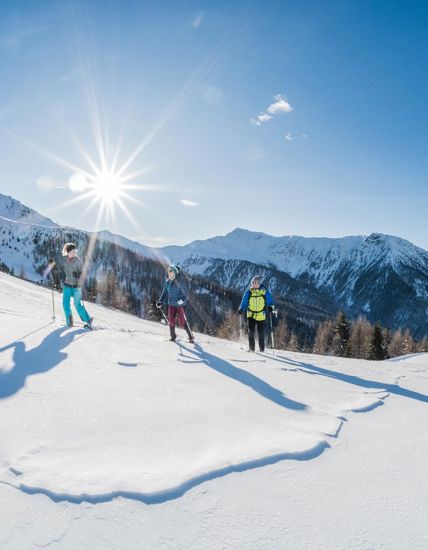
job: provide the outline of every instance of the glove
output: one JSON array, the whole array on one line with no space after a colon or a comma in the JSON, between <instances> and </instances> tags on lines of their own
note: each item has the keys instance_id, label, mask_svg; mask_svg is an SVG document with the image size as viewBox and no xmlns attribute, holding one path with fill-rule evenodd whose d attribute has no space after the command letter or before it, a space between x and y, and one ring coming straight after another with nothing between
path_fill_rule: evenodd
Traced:
<instances>
[{"instance_id":1,"label":"glove","mask_svg":"<svg viewBox=\"0 0 428 550\"><path fill-rule=\"evenodd\" d=\"M53 258L50 258L48 262L48 264L52 264L53 263L54 265L55 261Z\"/></svg>"},{"instance_id":2,"label":"glove","mask_svg":"<svg viewBox=\"0 0 428 550\"><path fill-rule=\"evenodd\" d=\"M239 315L242 315L243 311L242 309L239 309L238 312Z\"/></svg>"},{"instance_id":3,"label":"glove","mask_svg":"<svg viewBox=\"0 0 428 550\"><path fill-rule=\"evenodd\" d=\"M184 301L181 299L177 301L177 304L180 306L184 304Z\"/></svg>"},{"instance_id":4,"label":"glove","mask_svg":"<svg viewBox=\"0 0 428 550\"><path fill-rule=\"evenodd\" d=\"M73 271L73 276L76 278L80 278L80 277L82 273L81 271Z\"/></svg>"},{"instance_id":5,"label":"glove","mask_svg":"<svg viewBox=\"0 0 428 550\"><path fill-rule=\"evenodd\" d=\"M272 313L274 310L275 309L274 306L268 306L268 311Z\"/></svg>"},{"instance_id":6,"label":"glove","mask_svg":"<svg viewBox=\"0 0 428 550\"><path fill-rule=\"evenodd\" d=\"M162 309L162 301L158 300L156 303L156 307L160 309L161 307Z\"/></svg>"}]
</instances>

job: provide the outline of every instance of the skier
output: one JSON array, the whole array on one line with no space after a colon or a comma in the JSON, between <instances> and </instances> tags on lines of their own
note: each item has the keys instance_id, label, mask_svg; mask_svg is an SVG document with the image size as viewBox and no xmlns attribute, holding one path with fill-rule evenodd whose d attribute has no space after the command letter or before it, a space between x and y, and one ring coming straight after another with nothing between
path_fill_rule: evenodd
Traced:
<instances>
[{"instance_id":1,"label":"skier","mask_svg":"<svg viewBox=\"0 0 428 550\"><path fill-rule=\"evenodd\" d=\"M241 316L246 309L247 315L249 334L249 352L255 352L255 331L257 326L259 347L260 352L264 352L265 346L264 324L266 319L266 311L273 313L274 307L273 297L263 284L261 276L254 276L251 281L250 287L244 294L238 312Z\"/></svg>"},{"instance_id":2,"label":"skier","mask_svg":"<svg viewBox=\"0 0 428 550\"><path fill-rule=\"evenodd\" d=\"M62 260L59 266L65 274L65 279L63 283L63 306L67 327L74 326L70 303L72 297L73 299L75 308L86 327L92 329L92 323L93 319L88 313L82 302L82 295L80 278L81 278L83 267L81 259L77 255L77 246L73 243L66 243L62 250ZM49 262L55 266L55 262L52 258Z\"/></svg>"},{"instance_id":3,"label":"skier","mask_svg":"<svg viewBox=\"0 0 428 550\"><path fill-rule=\"evenodd\" d=\"M170 265L167 270L167 278L165 282L160 296L156 304L157 308L162 308L165 301L168 306L168 322L170 329L170 341L175 341L177 336L175 331L176 317L177 315L180 327L185 329L187 333L189 343L194 343L194 338L189 326L185 313L185 308L189 294L189 287L188 283L182 274L180 266Z\"/></svg>"}]
</instances>

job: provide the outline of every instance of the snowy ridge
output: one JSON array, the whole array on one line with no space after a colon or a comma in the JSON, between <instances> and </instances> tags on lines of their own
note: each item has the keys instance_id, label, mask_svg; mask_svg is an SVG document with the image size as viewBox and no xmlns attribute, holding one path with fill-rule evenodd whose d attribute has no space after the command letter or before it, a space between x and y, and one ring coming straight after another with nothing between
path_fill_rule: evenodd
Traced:
<instances>
[{"instance_id":1,"label":"snowy ridge","mask_svg":"<svg viewBox=\"0 0 428 550\"><path fill-rule=\"evenodd\" d=\"M308 238L292 236L276 237L241 229L237 229L223 237L217 237L203 241L195 241L183 247L167 247L162 249L171 261L181 263L188 272L213 278L217 283L243 289L249 282L249 270L245 262L252 262L252 275L256 274L258 265L269 285L286 298L290 292L290 285L279 283L276 271L285 273L312 292L311 287L327 295L337 310L342 309L352 318L365 315L372 323L379 322L392 330L409 328L418 340L428 334L428 252L401 238L375 233L368 236L355 236L339 238ZM321 294L318 298L318 304L326 303ZM324 310L332 309L324 306Z\"/></svg>"},{"instance_id":2,"label":"snowy ridge","mask_svg":"<svg viewBox=\"0 0 428 550\"><path fill-rule=\"evenodd\" d=\"M200 335L195 346L167 343L164 326L93 305L89 306L101 329L90 334L79 328L67 329L57 322L50 323L50 293L46 290L0 273L0 313L3 330L0 342L0 465L0 480L30 494L41 493L55 500L102 502L122 496L153 504L177 498L198 484L233 473L262 467L283 460L311 460L328 448L339 435L344 420L352 421L352 412L370 411L382 403L389 394L409 396L427 403L427 396L399 385L386 368L368 362L281 352L274 357L256 354L250 358L237 344ZM33 315L28 315L28 303L33 303ZM420 371L428 375L426 361Z\"/></svg>"},{"instance_id":3,"label":"snowy ridge","mask_svg":"<svg viewBox=\"0 0 428 550\"><path fill-rule=\"evenodd\" d=\"M296 278L306 274L313 278L318 286L328 285L335 274L342 269L344 265L352 264L354 272L360 272L372 266L390 265L395 268L399 267L404 260L410 261L417 267L428 270L428 252L401 238L375 233L368 236L352 236L340 238L311 238L295 236L276 237L239 228L226 235L202 241L195 241L185 246L166 247L161 250L173 260L191 266L195 265L195 272L201 273L204 266L214 259L240 259L267 266L272 265Z\"/></svg>"},{"instance_id":4,"label":"snowy ridge","mask_svg":"<svg viewBox=\"0 0 428 550\"><path fill-rule=\"evenodd\" d=\"M24 205L12 197L3 195L0 192L0 218L5 218L8 220L19 221L23 223L32 224L49 227L58 227L58 225L50 219L41 215L34 210Z\"/></svg>"}]
</instances>

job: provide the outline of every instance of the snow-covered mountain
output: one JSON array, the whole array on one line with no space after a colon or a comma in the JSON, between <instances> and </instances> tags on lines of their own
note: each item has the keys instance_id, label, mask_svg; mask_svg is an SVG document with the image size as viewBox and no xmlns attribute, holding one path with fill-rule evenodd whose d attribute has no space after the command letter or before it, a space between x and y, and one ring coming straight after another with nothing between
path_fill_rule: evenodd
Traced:
<instances>
[{"instance_id":1,"label":"snow-covered mountain","mask_svg":"<svg viewBox=\"0 0 428 550\"><path fill-rule=\"evenodd\" d=\"M125 302L128 306L128 310L146 317L150 306L159 294L160 286L165 274L165 263L169 260L161 249L154 249L105 230L94 234L73 228L60 226L24 206L10 197L0 195L0 204L9 217L0 217L0 267L30 280L39 281L49 258L58 256L63 244L68 241L76 242L83 257L87 254L89 247L93 245L93 249L87 275L87 287L91 287L91 295L96 286L101 302L122 307ZM313 338L317 323L335 314L335 304L327 295L308 283L303 284L284 273L277 271L275 275L278 287L287 288L287 315L290 328L302 334L309 340ZM190 307L196 323L210 333L221 324L228 311L238 307L241 291L238 286L228 292L227 286L217 282L214 276L208 278L197 276L192 279L193 297ZM253 264L240 265L241 274L257 271L259 267ZM112 286L117 288L116 296L112 296ZM29 223L30 216L36 223ZM271 272L272 286L274 279Z\"/></svg>"},{"instance_id":2,"label":"snow-covered mountain","mask_svg":"<svg viewBox=\"0 0 428 550\"><path fill-rule=\"evenodd\" d=\"M428 401L428 355L422 354L378 362L279 351L275 354L247 354L238 344L196 333L196 345L168 342L165 326L93 304L88 305L97 322L94 332L63 326L59 301L55 300L57 319L52 321L51 291L0 272L0 547L4 550L29 550L38 548L116 550L170 550L180 548L189 550L343 549L423 549L427 548L426 483L428 478L426 412Z\"/></svg>"},{"instance_id":3,"label":"snow-covered mountain","mask_svg":"<svg viewBox=\"0 0 428 550\"><path fill-rule=\"evenodd\" d=\"M428 252L401 238L375 233L368 236L355 236L340 238L309 238L294 236L277 237L241 229L237 229L226 235L202 241L195 241L185 246L166 247L161 250L171 261L180 262L188 271L215 278L218 283L229 287L244 288L254 270L244 269L248 262L262 267L269 282L272 277L274 290L285 296L289 291L288 287L281 287L274 274L270 275L269 270L286 273L297 283L318 289L326 294L352 317L364 315L372 322L378 321L391 328L410 328L418 338L428 334Z\"/></svg>"},{"instance_id":4,"label":"snow-covered mountain","mask_svg":"<svg viewBox=\"0 0 428 550\"><path fill-rule=\"evenodd\" d=\"M300 319L313 331L320 320L334 316L339 309L344 309L352 319L362 315L372 322L379 322L390 329L409 328L417 339L428 334L428 252L401 238L375 233L368 236L355 236L340 238L308 238L292 236L276 237L239 228L226 235L193 242L184 246L173 246L155 249L103 230L95 235L77 229L62 227L11 198L0 194L0 265L33 280L39 279L48 258L57 253L65 240L78 241L86 251L91 238L97 242L89 275L96 280L110 270L118 275L119 285L126 294L138 300L142 280L155 282L150 272L142 270L139 258L154 262L157 277L161 278L162 264L169 262L179 263L194 276L196 293L201 297L207 290L207 279L219 286L235 292L233 306L253 275L261 273L276 296L286 301L285 311L294 324ZM216 307L206 302L204 307ZM149 294L155 288L149 285ZM142 306L137 302L136 311Z\"/></svg>"}]
</instances>

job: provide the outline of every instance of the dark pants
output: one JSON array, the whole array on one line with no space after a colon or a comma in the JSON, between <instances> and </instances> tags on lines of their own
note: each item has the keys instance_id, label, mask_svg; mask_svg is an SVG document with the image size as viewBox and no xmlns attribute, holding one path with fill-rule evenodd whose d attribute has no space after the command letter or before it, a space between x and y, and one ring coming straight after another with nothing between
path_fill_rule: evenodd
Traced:
<instances>
[{"instance_id":1,"label":"dark pants","mask_svg":"<svg viewBox=\"0 0 428 550\"><path fill-rule=\"evenodd\" d=\"M178 320L180 327L185 329L190 339L192 336L188 324L186 321L185 311L183 306L174 306L168 305L168 320L170 328L171 340L176 338L175 328L175 324L176 316L178 316Z\"/></svg>"},{"instance_id":2,"label":"dark pants","mask_svg":"<svg viewBox=\"0 0 428 550\"><path fill-rule=\"evenodd\" d=\"M265 347L264 326L265 320L256 321L253 317L248 318L249 338L249 347L251 351L255 351L255 331L257 326L258 339L260 351L264 351Z\"/></svg>"}]
</instances>

